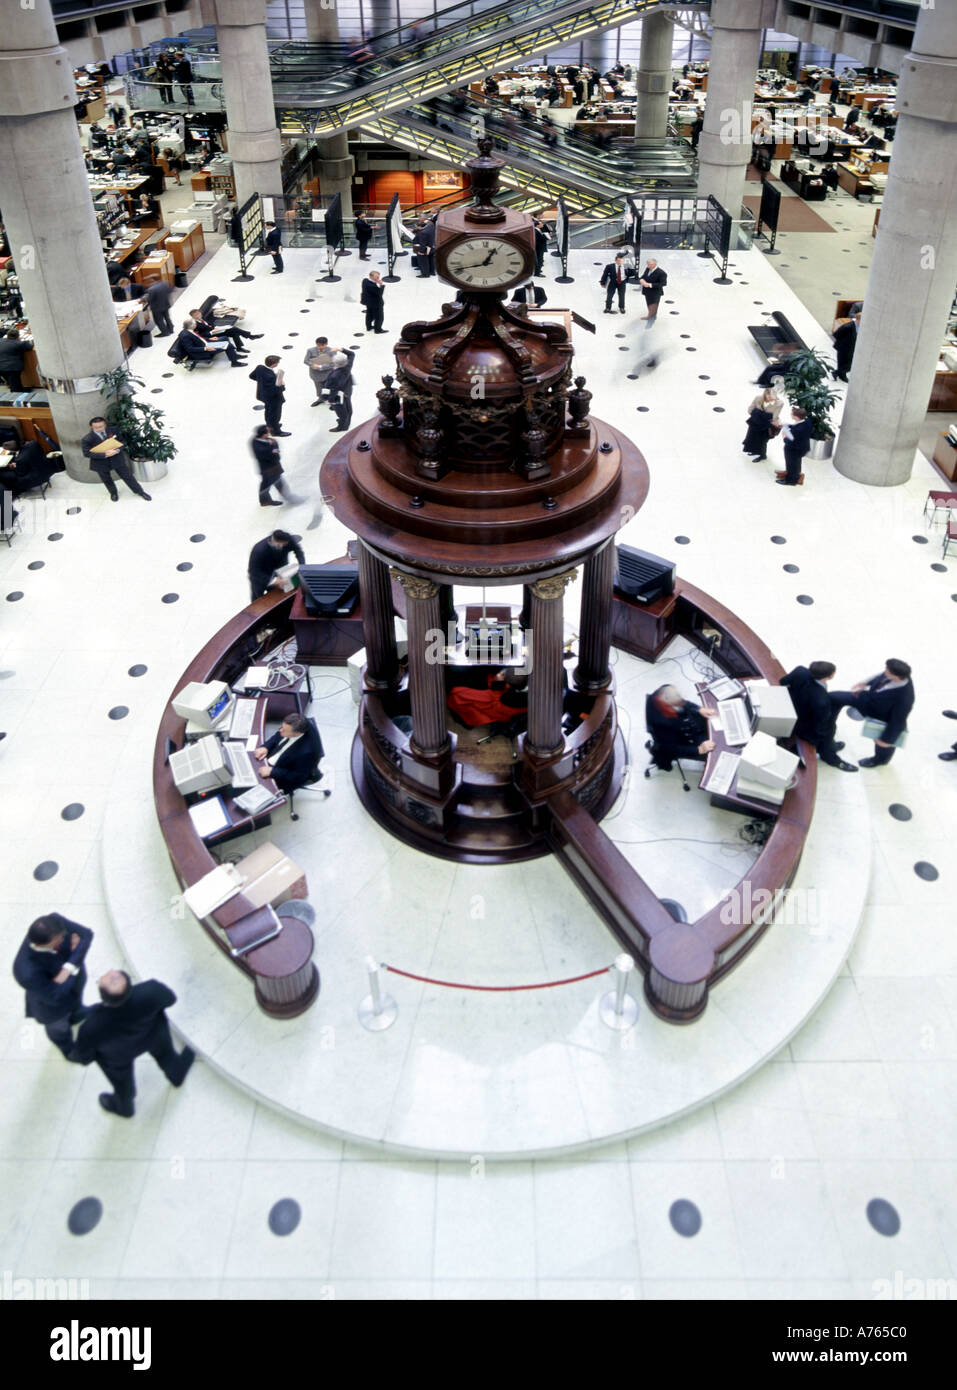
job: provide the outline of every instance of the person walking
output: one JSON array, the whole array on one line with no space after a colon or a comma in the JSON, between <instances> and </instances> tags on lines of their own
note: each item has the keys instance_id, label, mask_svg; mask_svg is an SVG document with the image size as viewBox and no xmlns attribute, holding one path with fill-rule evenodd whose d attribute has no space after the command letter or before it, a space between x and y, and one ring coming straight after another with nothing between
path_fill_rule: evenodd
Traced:
<instances>
[{"instance_id":1,"label":"person walking","mask_svg":"<svg viewBox=\"0 0 957 1390\"><path fill-rule=\"evenodd\" d=\"M283 274L284 263L281 251L281 231L273 221L267 221L265 225L267 229L265 240L265 249L271 255L273 262L273 274Z\"/></svg>"},{"instance_id":2,"label":"person walking","mask_svg":"<svg viewBox=\"0 0 957 1390\"><path fill-rule=\"evenodd\" d=\"M832 335L837 361L834 375L836 379L846 382L852 366L861 317L860 313L856 313L849 318L837 320Z\"/></svg>"},{"instance_id":3,"label":"person walking","mask_svg":"<svg viewBox=\"0 0 957 1390\"><path fill-rule=\"evenodd\" d=\"M381 333L385 331L383 327L384 303L384 293L385 287L379 272L373 271L362 282L361 288L360 301L365 308L365 326L367 331Z\"/></svg>"},{"instance_id":4,"label":"person walking","mask_svg":"<svg viewBox=\"0 0 957 1390\"><path fill-rule=\"evenodd\" d=\"M256 398L265 405L265 422L275 437L289 437L291 432L281 430L281 417L285 394L283 370L278 366L281 360L277 355L270 355L249 374L249 378L257 382Z\"/></svg>"},{"instance_id":5,"label":"person walking","mask_svg":"<svg viewBox=\"0 0 957 1390\"><path fill-rule=\"evenodd\" d=\"M158 337L171 336L175 331L170 314L170 308L175 288L173 285L161 280L156 280L148 286L145 293L147 304L156 325Z\"/></svg>"},{"instance_id":6,"label":"person walking","mask_svg":"<svg viewBox=\"0 0 957 1390\"><path fill-rule=\"evenodd\" d=\"M68 1059L73 1045L72 1025L82 1022L88 1012L82 1000L86 979L85 959L93 940L93 931L54 912L37 918L30 926L14 960L13 973L15 980L25 992L25 1014L43 1025L49 1038Z\"/></svg>"},{"instance_id":7,"label":"person walking","mask_svg":"<svg viewBox=\"0 0 957 1390\"><path fill-rule=\"evenodd\" d=\"M264 424L257 427L250 442L251 450L258 466L260 475L259 496L259 506L297 505L306 499L291 492L284 476L278 443L273 436L268 425ZM274 485L284 501L280 502L270 496L270 490Z\"/></svg>"},{"instance_id":8,"label":"person walking","mask_svg":"<svg viewBox=\"0 0 957 1390\"><path fill-rule=\"evenodd\" d=\"M176 1003L176 994L155 978L133 985L126 971L115 969L106 972L98 982L101 1002L89 1010L81 1025L68 1059L85 1067L95 1060L114 1089L98 1096L99 1105L109 1113L130 1119L135 1113L134 1099L136 1094L134 1066L137 1057L148 1051L173 1086L181 1087L195 1059L195 1053L188 1046L179 1053L175 1049L165 1011Z\"/></svg>"}]
</instances>

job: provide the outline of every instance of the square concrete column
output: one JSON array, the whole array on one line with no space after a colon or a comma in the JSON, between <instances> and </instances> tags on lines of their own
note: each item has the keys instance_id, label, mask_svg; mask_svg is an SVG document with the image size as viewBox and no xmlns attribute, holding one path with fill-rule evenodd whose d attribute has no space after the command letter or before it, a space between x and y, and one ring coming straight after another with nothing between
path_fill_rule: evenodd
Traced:
<instances>
[{"instance_id":1,"label":"square concrete column","mask_svg":"<svg viewBox=\"0 0 957 1390\"><path fill-rule=\"evenodd\" d=\"M253 193L282 199L281 142L277 126L266 36L266 0L215 0L215 20L227 116L229 153L232 158L237 202L240 208Z\"/></svg>"},{"instance_id":2,"label":"square concrete column","mask_svg":"<svg viewBox=\"0 0 957 1390\"><path fill-rule=\"evenodd\" d=\"M637 81L636 139L650 143L663 143L667 136L669 99L671 83L671 65L674 31L674 20L669 14L650 14L642 18Z\"/></svg>"},{"instance_id":3,"label":"square concrete column","mask_svg":"<svg viewBox=\"0 0 957 1390\"><path fill-rule=\"evenodd\" d=\"M698 146L699 167L698 198L713 196L735 219L739 219L751 147L751 118L763 27L773 20L773 3L768 7L767 0L713 0L712 9L713 30L708 75L708 88L703 127Z\"/></svg>"}]
</instances>

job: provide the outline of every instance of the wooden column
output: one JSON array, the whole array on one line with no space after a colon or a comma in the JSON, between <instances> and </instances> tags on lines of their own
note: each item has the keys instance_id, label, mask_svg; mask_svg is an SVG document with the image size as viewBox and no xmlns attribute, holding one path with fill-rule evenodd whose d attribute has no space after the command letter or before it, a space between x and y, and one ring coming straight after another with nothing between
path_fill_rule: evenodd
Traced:
<instances>
[{"instance_id":1,"label":"wooden column","mask_svg":"<svg viewBox=\"0 0 957 1390\"><path fill-rule=\"evenodd\" d=\"M395 576L402 585L407 597L408 655L409 683L413 730L410 740L412 751L434 760L448 752L450 745L446 724L446 697L443 661L426 660L437 648L444 653L444 645L435 642L434 632L442 633L440 586L429 579L393 569Z\"/></svg>"},{"instance_id":2,"label":"wooden column","mask_svg":"<svg viewBox=\"0 0 957 1390\"><path fill-rule=\"evenodd\" d=\"M398 673L398 665L393 612L392 594L388 566L371 552L360 539L358 563L363 632L366 651L366 684L373 689L387 689L395 684Z\"/></svg>"},{"instance_id":3,"label":"wooden column","mask_svg":"<svg viewBox=\"0 0 957 1390\"><path fill-rule=\"evenodd\" d=\"M607 687L611 680L609 657L611 634L611 617L615 560L615 547L613 538L600 550L590 556L584 565L580 615L579 662L575 672L575 678L580 689L599 690Z\"/></svg>"},{"instance_id":4,"label":"wooden column","mask_svg":"<svg viewBox=\"0 0 957 1390\"><path fill-rule=\"evenodd\" d=\"M560 752L564 742L562 734L563 655L563 597L566 586L575 577L573 571L535 581L530 587L530 625L533 636L533 663L529 681L528 729L525 744L526 751L535 757L551 757Z\"/></svg>"}]
</instances>

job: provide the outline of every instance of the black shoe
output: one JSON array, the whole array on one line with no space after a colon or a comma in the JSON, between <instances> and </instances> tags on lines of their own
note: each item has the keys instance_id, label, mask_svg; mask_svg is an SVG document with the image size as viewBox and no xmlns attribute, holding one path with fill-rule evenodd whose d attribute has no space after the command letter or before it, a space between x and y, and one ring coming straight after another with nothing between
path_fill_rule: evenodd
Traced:
<instances>
[{"instance_id":1,"label":"black shoe","mask_svg":"<svg viewBox=\"0 0 957 1390\"><path fill-rule=\"evenodd\" d=\"M336 426L329 431L333 433L340 432L345 432L350 427L346 426Z\"/></svg>"},{"instance_id":2,"label":"black shoe","mask_svg":"<svg viewBox=\"0 0 957 1390\"><path fill-rule=\"evenodd\" d=\"M752 455L753 461L767 461L767 455Z\"/></svg>"},{"instance_id":3,"label":"black shoe","mask_svg":"<svg viewBox=\"0 0 957 1390\"><path fill-rule=\"evenodd\" d=\"M152 500L151 495L142 490L137 493L143 500L150 501Z\"/></svg>"},{"instance_id":4,"label":"black shoe","mask_svg":"<svg viewBox=\"0 0 957 1390\"><path fill-rule=\"evenodd\" d=\"M940 760L947 762L953 761L957 761L957 751L948 751L939 754L938 756Z\"/></svg>"},{"instance_id":5,"label":"black shoe","mask_svg":"<svg viewBox=\"0 0 957 1390\"><path fill-rule=\"evenodd\" d=\"M275 435L278 437L290 437L291 432L280 430L275 430Z\"/></svg>"},{"instance_id":6,"label":"black shoe","mask_svg":"<svg viewBox=\"0 0 957 1390\"><path fill-rule=\"evenodd\" d=\"M122 1118L131 1118L134 1112L123 1112L118 1109L114 1096L109 1093L99 1093L98 1100L101 1108L110 1113Z\"/></svg>"},{"instance_id":7,"label":"black shoe","mask_svg":"<svg viewBox=\"0 0 957 1390\"><path fill-rule=\"evenodd\" d=\"M856 772L859 770L857 766L842 760L838 760L837 762L831 765L843 772Z\"/></svg>"},{"instance_id":8,"label":"black shoe","mask_svg":"<svg viewBox=\"0 0 957 1390\"><path fill-rule=\"evenodd\" d=\"M181 1087L195 1060L196 1054L191 1048L185 1047L180 1055L181 1073L178 1080L170 1082L176 1087Z\"/></svg>"},{"instance_id":9,"label":"black shoe","mask_svg":"<svg viewBox=\"0 0 957 1390\"><path fill-rule=\"evenodd\" d=\"M251 339L260 339L266 335L261 333L257 334L250 333L246 335Z\"/></svg>"},{"instance_id":10,"label":"black shoe","mask_svg":"<svg viewBox=\"0 0 957 1390\"><path fill-rule=\"evenodd\" d=\"M625 314L626 310L624 308L620 308L619 311L620 314Z\"/></svg>"},{"instance_id":11,"label":"black shoe","mask_svg":"<svg viewBox=\"0 0 957 1390\"><path fill-rule=\"evenodd\" d=\"M156 333L155 337L161 337L172 336L172 331L168 332L160 332Z\"/></svg>"},{"instance_id":12,"label":"black shoe","mask_svg":"<svg viewBox=\"0 0 957 1390\"><path fill-rule=\"evenodd\" d=\"M382 334L388 331L382 328L380 328L373 331L377 334Z\"/></svg>"},{"instance_id":13,"label":"black shoe","mask_svg":"<svg viewBox=\"0 0 957 1390\"><path fill-rule=\"evenodd\" d=\"M271 499L260 499L259 505L263 507L272 506L279 506L283 505L282 502Z\"/></svg>"},{"instance_id":14,"label":"black shoe","mask_svg":"<svg viewBox=\"0 0 957 1390\"><path fill-rule=\"evenodd\" d=\"M776 484L784 486L791 486L796 485L791 483L787 480L782 478L777 478L774 480Z\"/></svg>"},{"instance_id":15,"label":"black shoe","mask_svg":"<svg viewBox=\"0 0 957 1390\"><path fill-rule=\"evenodd\" d=\"M883 764L878 762L876 758L870 757L872 758L864 758L860 760L860 766L869 768L873 767L882 766Z\"/></svg>"},{"instance_id":16,"label":"black shoe","mask_svg":"<svg viewBox=\"0 0 957 1390\"><path fill-rule=\"evenodd\" d=\"M117 492L110 492L110 500L113 502L117 502L119 499Z\"/></svg>"},{"instance_id":17,"label":"black shoe","mask_svg":"<svg viewBox=\"0 0 957 1390\"><path fill-rule=\"evenodd\" d=\"M842 751L845 746L846 746L844 741L833 743L834 751L838 753Z\"/></svg>"},{"instance_id":18,"label":"black shoe","mask_svg":"<svg viewBox=\"0 0 957 1390\"><path fill-rule=\"evenodd\" d=\"M609 308L610 309L606 309L602 312L609 314L613 313L613 310Z\"/></svg>"},{"instance_id":19,"label":"black shoe","mask_svg":"<svg viewBox=\"0 0 957 1390\"><path fill-rule=\"evenodd\" d=\"M332 794L331 790L326 789L321 792L322 798L329 798Z\"/></svg>"},{"instance_id":20,"label":"black shoe","mask_svg":"<svg viewBox=\"0 0 957 1390\"><path fill-rule=\"evenodd\" d=\"M249 363L246 361L241 361L237 360L230 363L231 368L236 368L243 367Z\"/></svg>"}]
</instances>

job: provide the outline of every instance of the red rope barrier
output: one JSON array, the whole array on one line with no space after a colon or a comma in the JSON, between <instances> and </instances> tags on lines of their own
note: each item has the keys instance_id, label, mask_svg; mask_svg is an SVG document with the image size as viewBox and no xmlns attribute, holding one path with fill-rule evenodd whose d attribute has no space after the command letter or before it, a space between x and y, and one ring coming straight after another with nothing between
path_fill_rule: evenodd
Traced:
<instances>
[{"instance_id":1,"label":"red rope barrier","mask_svg":"<svg viewBox=\"0 0 957 1390\"><path fill-rule=\"evenodd\" d=\"M442 987L484 992L508 992L546 989L578 982L598 977L607 973L609 967L604 968L574 977L537 984L510 986L488 986L438 980L423 976L385 964L382 967L398 975L421 982Z\"/></svg>"}]
</instances>

